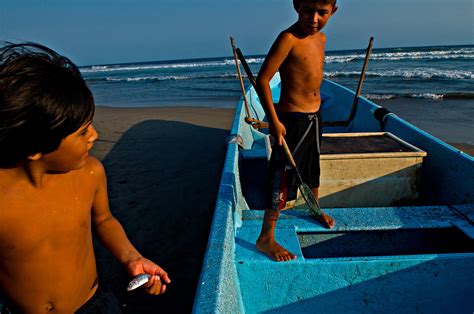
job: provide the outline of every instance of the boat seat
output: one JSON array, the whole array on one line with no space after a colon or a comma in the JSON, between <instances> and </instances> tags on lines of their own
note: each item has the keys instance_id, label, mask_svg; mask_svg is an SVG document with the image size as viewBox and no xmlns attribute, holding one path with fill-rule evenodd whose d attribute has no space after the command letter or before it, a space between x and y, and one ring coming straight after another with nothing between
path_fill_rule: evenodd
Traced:
<instances>
[{"instance_id":1,"label":"boat seat","mask_svg":"<svg viewBox=\"0 0 474 314\"><path fill-rule=\"evenodd\" d=\"M277 241L290 251L297 255L297 262L305 262L304 251L298 235L315 233L318 234L341 234L345 233L354 235L373 232L378 233L385 231L392 234L401 233L414 233L427 234L443 230L461 240L468 248L472 248L472 240L474 236L474 229L469 219L460 214L463 208L459 206L434 205L430 206L346 208L325 208L326 213L335 219L337 225L332 229L326 229L311 217L307 212L291 210L282 211L276 227L275 234ZM268 257L256 250L255 243L259 235L264 214L264 210L244 210L242 214L242 226L237 230L235 239L236 243L235 254L238 263L261 261L269 261ZM472 208L472 204L465 207Z\"/></svg>"},{"instance_id":2,"label":"boat seat","mask_svg":"<svg viewBox=\"0 0 474 314\"><path fill-rule=\"evenodd\" d=\"M265 148L259 148L255 149L242 149L240 152L240 157L244 159L267 159L267 152Z\"/></svg>"},{"instance_id":3,"label":"boat seat","mask_svg":"<svg viewBox=\"0 0 474 314\"><path fill-rule=\"evenodd\" d=\"M237 262L242 263L253 261L262 261L266 262L270 261L268 257L256 249L255 244L260 232L260 228L250 227L252 226L247 227L244 225L243 227L239 228L235 239L236 243L236 254ZM303 254L298 239L296 231L294 227L287 227L283 228L278 228L275 230L275 234L280 244L296 255L298 260L303 260Z\"/></svg>"},{"instance_id":4,"label":"boat seat","mask_svg":"<svg viewBox=\"0 0 474 314\"><path fill-rule=\"evenodd\" d=\"M254 140L250 149L242 149L240 152L240 157L244 159L253 159L264 158L268 160L270 159L271 151L271 147L270 140L268 135L264 135L264 136Z\"/></svg>"}]
</instances>

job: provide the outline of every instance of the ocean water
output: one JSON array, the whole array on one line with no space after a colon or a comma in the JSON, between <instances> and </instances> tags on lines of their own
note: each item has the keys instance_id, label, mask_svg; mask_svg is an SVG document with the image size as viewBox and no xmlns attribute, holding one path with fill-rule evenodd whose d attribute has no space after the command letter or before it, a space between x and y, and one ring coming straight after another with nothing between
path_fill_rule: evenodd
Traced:
<instances>
[{"instance_id":1,"label":"ocean water","mask_svg":"<svg viewBox=\"0 0 474 314\"><path fill-rule=\"evenodd\" d=\"M121 107L178 106L182 105L231 108L235 106L241 94L240 87L232 54L227 57L183 60L142 62L138 63L95 65L81 67L81 71L93 92L97 105ZM449 46L373 49L369 62L361 94L373 100L402 99L455 99L474 100L474 45L466 46ZM354 90L356 90L365 56L365 50L326 51L325 66L325 77ZM255 77L264 61L264 55L245 56Z\"/></svg>"}]
</instances>

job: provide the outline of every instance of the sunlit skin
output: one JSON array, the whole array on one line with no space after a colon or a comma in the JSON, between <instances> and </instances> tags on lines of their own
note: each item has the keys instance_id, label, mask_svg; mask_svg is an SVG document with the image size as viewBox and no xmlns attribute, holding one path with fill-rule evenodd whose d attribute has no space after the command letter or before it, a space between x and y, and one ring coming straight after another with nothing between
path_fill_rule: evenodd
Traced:
<instances>
[{"instance_id":1,"label":"sunlit skin","mask_svg":"<svg viewBox=\"0 0 474 314\"><path fill-rule=\"evenodd\" d=\"M105 173L102 164L96 159L87 154L99 136L90 122L65 138L58 149L51 153L33 155L16 167L8 169L0 169L0 251L0 288L11 303L12 309L20 313L39 313L43 312L72 313L92 297L97 288L96 262L93 247L91 227L95 228L96 234L106 248L124 265L131 276L143 273L154 274L144 288L151 294L163 294L170 280L166 272L154 263L142 257L129 241L121 225L112 215L109 209Z\"/></svg>"},{"instance_id":2,"label":"sunlit skin","mask_svg":"<svg viewBox=\"0 0 474 314\"><path fill-rule=\"evenodd\" d=\"M282 145L282 139L286 134L286 130L283 124L279 121L273 101L269 82L276 72L280 71L281 83L281 92L280 99L277 105L280 112L294 112L313 113L318 111L321 103L320 92L323 77L324 49L326 38L321 31L332 15L336 12L337 8L331 4L323 4L319 1L302 0L297 10L298 16L297 22L284 31L278 36L267 55L258 75L257 86L259 97L266 110L270 124L270 130L278 145ZM274 234L279 212L274 210L266 209L261 232L256 244L257 248L275 261L287 261L297 258L294 254L288 251L277 242ZM318 220L328 228L334 227L334 219L324 214ZM318 197L318 188L312 190L316 198Z\"/></svg>"}]
</instances>

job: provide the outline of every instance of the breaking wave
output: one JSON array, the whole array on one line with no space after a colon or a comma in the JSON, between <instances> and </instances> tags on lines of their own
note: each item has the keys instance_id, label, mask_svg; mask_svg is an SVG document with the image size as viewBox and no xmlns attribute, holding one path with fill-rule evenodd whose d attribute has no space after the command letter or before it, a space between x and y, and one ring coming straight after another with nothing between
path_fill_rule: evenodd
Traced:
<instances>
[{"instance_id":1,"label":"breaking wave","mask_svg":"<svg viewBox=\"0 0 474 314\"><path fill-rule=\"evenodd\" d=\"M220 61L216 61L188 63L173 63L155 64L133 65L115 65L99 66L95 66L83 68L81 70L82 73L95 73L106 72L129 71L137 71L150 70L169 69L190 68L209 67L213 67L233 65L235 61L228 59Z\"/></svg>"},{"instance_id":2,"label":"breaking wave","mask_svg":"<svg viewBox=\"0 0 474 314\"><path fill-rule=\"evenodd\" d=\"M386 100L400 98L426 99L474 99L474 93L448 93L444 94L428 93L413 93L411 94L368 94L364 95L365 98L373 100Z\"/></svg>"},{"instance_id":3,"label":"breaking wave","mask_svg":"<svg viewBox=\"0 0 474 314\"><path fill-rule=\"evenodd\" d=\"M185 75L179 76L181 75L159 76L148 76L126 77L110 77L92 78L88 78L85 80L92 82L108 81L109 82L129 82L152 81L168 81L183 80L206 79L236 79L238 74L230 73L220 75ZM246 75L242 74L243 77L246 77Z\"/></svg>"},{"instance_id":4,"label":"breaking wave","mask_svg":"<svg viewBox=\"0 0 474 314\"><path fill-rule=\"evenodd\" d=\"M474 79L474 72L462 70L445 70L430 68L415 68L413 69L409 69L389 70L381 72L373 71L367 71L365 75L373 77L389 77L411 79L421 79L425 80L432 79L440 79L463 80L469 80ZM334 71L332 72L326 72L324 76L328 78L345 77L359 77L361 72L355 71Z\"/></svg>"},{"instance_id":5,"label":"breaking wave","mask_svg":"<svg viewBox=\"0 0 474 314\"><path fill-rule=\"evenodd\" d=\"M411 60L415 61L426 60L442 60L465 59L474 59L474 48L467 48L447 49L442 49L427 51L418 51L378 52L373 52L370 57L370 60L379 61L394 61ZM365 59L365 53L353 53L355 54L337 55L328 55L324 58L326 63L346 63Z\"/></svg>"}]
</instances>

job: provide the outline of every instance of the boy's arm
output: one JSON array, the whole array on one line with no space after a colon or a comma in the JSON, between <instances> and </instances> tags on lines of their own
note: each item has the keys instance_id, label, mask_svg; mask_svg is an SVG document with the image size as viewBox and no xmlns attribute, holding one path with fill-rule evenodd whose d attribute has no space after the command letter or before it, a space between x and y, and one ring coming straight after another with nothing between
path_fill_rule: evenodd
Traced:
<instances>
[{"instance_id":1,"label":"boy's arm","mask_svg":"<svg viewBox=\"0 0 474 314\"><path fill-rule=\"evenodd\" d=\"M170 284L170 280L166 272L160 267L151 261L142 256L129 240L122 226L116 218L110 212L108 199L106 177L105 171L100 161L90 158L92 170L90 173L95 176L98 184L92 208L92 222L99 240L125 267L132 277L144 273L153 275L145 286L149 294L160 294L166 291L166 284Z\"/></svg>"},{"instance_id":2,"label":"boy's arm","mask_svg":"<svg viewBox=\"0 0 474 314\"><path fill-rule=\"evenodd\" d=\"M291 50L291 35L286 32L282 32L275 41L266 57L257 77L257 92L261 102L267 114L270 125L271 132L280 146L282 143L282 137L286 135L286 130L282 123L279 121L273 101L270 86L270 81L286 58Z\"/></svg>"}]
</instances>

